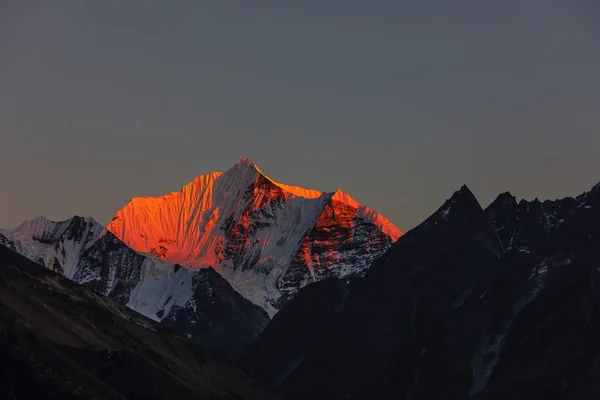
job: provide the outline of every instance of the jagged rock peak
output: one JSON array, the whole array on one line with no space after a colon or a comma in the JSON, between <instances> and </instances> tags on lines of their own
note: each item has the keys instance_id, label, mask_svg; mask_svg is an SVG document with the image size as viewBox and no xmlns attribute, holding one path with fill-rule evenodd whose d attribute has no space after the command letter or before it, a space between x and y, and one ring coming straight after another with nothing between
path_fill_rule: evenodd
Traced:
<instances>
[{"instance_id":1,"label":"jagged rock peak","mask_svg":"<svg viewBox=\"0 0 600 400\"><path fill-rule=\"evenodd\" d=\"M272 179L259 168L258 165L248 158L243 158L232 167L224 172L214 172L198 176L181 190L186 191L203 190L212 185L216 180L221 179L226 181L233 185L240 186L246 186L257 183L258 180L261 179L281 189L288 194L292 196L302 197L312 199L320 197L323 193L317 190L305 189L300 187L283 184ZM176 195L180 192L173 192L166 196ZM134 199L147 199L152 197L142 197Z\"/></svg>"},{"instance_id":2,"label":"jagged rock peak","mask_svg":"<svg viewBox=\"0 0 600 400\"><path fill-rule=\"evenodd\" d=\"M524 199L523 199L518 203L523 205L528 203L533 206L538 207L543 203L536 197L531 201L527 201ZM553 201L547 200L546 201L548 202L552 202Z\"/></svg>"},{"instance_id":3,"label":"jagged rock peak","mask_svg":"<svg viewBox=\"0 0 600 400\"><path fill-rule=\"evenodd\" d=\"M516 197L509 192L508 191L498 195L496 198L489 206L491 208L501 207L506 204L517 205Z\"/></svg>"},{"instance_id":4,"label":"jagged rock peak","mask_svg":"<svg viewBox=\"0 0 600 400\"><path fill-rule=\"evenodd\" d=\"M86 217L75 215L73 217L63 220L56 221L48 218L44 216L37 216L31 219L22 222L19 226L13 229L17 229L20 227L31 227L42 226L52 224L60 225L65 224L69 224L80 221L86 222L97 223L92 217Z\"/></svg>"},{"instance_id":5,"label":"jagged rock peak","mask_svg":"<svg viewBox=\"0 0 600 400\"><path fill-rule=\"evenodd\" d=\"M243 158L237 162L236 165L241 166L245 166L253 168L258 169L257 165L250 159L248 158Z\"/></svg>"},{"instance_id":6,"label":"jagged rock peak","mask_svg":"<svg viewBox=\"0 0 600 400\"><path fill-rule=\"evenodd\" d=\"M495 200L484 210L492 219L492 220L496 218L496 216L502 213L512 212L516 212L519 205L517 202L516 197L509 192L504 192L497 196Z\"/></svg>"},{"instance_id":7,"label":"jagged rock peak","mask_svg":"<svg viewBox=\"0 0 600 400\"><path fill-rule=\"evenodd\" d=\"M232 167L228 170L223 173L226 174L246 174L256 176L260 175L264 175L257 165L251 160L247 158L244 158L239 161Z\"/></svg>"},{"instance_id":8,"label":"jagged rock peak","mask_svg":"<svg viewBox=\"0 0 600 400\"><path fill-rule=\"evenodd\" d=\"M284 184L277 182L271 178L266 174L251 160L247 158L242 158L231 170L243 168L248 171L248 170L260 176L276 186L282 189L286 192L291 194L295 196L313 199L319 197L323 194L321 191L310 189L305 189L297 186L293 186Z\"/></svg>"},{"instance_id":9,"label":"jagged rock peak","mask_svg":"<svg viewBox=\"0 0 600 400\"><path fill-rule=\"evenodd\" d=\"M25 221L18 226L12 229L4 229L0 230L8 236L30 236L34 239L39 240L54 240L62 235L70 229L79 226L88 225L96 230L103 230L103 227L91 217L83 217L77 216L61 221L53 221L43 216L39 216Z\"/></svg>"},{"instance_id":10,"label":"jagged rock peak","mask_svg":"<svg viewBox=\"0 0 600 400\"><path fill-rule=\"evenodd\" d=\"M466 184L463 184L459 190L454 193L452 197L459 196L465 196L472 197L474 200L475 198L475 197L471 190L468 188Z\"/></svg>"},{"instance_id":11,"label":"jagged rock peak","mask_svg":"<svg viewBox=\"0 0 600 400\"><path fill-rule=\"evenodd\" d=\"M80 254L92 246L95 241L106 233L106 229L92 218L87 218L76 216L66 220L56 222L43 217L39 217L26 221L14 229L5 229L0 231L8 241L12 242L16 251L32 260L46 266L55 265L59 272L71 280L77 270L77 265Z\"/></svg>"},{"instance_id":12,"label":"jagged rock peak","mask_svg":"<svg viewBox=\"0 0 600 400\"><path fill-rule=\"evenodd\" d=\"M395 241L403 235L403 232L401 231L386 218L369 207L361 205L361 204L347 193L338 188L335 192L327 194L330 196L330 201L342 203L349 207L357 210L357 216L375 224L375 225L380 226L383 233L391 237Z\"/></svg>"},{"instance_id":13,"label":"jagged rock peak","mask_svg":"<svg viewBox=\"0 0 600 400\"><path fill-rule=\"evenodd\" d=\"M439 212L443 217L447 217L452 214L460 210L467 210L471 208L481 211L482 209L478 201L475 196L467 186L463 185L458 191L454 192L452 196L448 199L440 209Z\"/></svg>"},{"instance_id":14,"label":"jagged rock peak","mask_svg":"<svg viewBox=\"0 0 600 400\"><path fill-rule=\"evenodd\" d=\"M453 194L442 206L420 225L406 234L394 246L399 249L404 245L420 241L444 241L448 243L464 241L466 237L481 236L484 240L488 248L498 257L504 252L501 242L496 233L491 222L474 195L464 184L460 189Z\"/></svg>"},{"instance_id":15,"label":"jagged rock peak","mask_svg":"<svg viewBox=\"0 0 600 400\"><path fill-rule=\"evenodd\" d=\"M356 208L358 208L362 205L347 193L341 190L342 189L337 189L336 191L331 194L331 199L337 201L339 201L350 206Z\"/></svg>"}]
</instances>

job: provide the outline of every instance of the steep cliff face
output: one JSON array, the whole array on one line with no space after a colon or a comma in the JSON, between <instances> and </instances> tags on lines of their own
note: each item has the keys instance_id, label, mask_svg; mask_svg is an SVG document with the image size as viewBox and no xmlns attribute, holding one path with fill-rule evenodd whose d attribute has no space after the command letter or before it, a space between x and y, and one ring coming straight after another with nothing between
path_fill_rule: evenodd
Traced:
<instances>
[{"instance_id":1,"label":"steep cliff face","mask_svg":"<svg viewBox=\"0 0 600 400\"><path fill-rule=\"evenodd\" d=\"M140 281L146 277L164 273L174 268L165 262L138 253L126 246L111 233L107 232L85 251L80 256L73 279L76 282L99 292L124 304L129 302L132 291Z\"/></svg>"},{"instance_id":2,"label":"steep cliff face","mask_svg":"<svg viewBox=\"0 0 600 400\"><path fill-rule=\"evenodd\" d=\"M107 229L136 251L153 254L165 260L193 269L211 266L231 283L238 292L273 315L282 305L294 296L301 287L328 277L343 278L363 274L373 260L382 254L402 234L389 220L340 191L327 193L280 184L270 179L250 160L244 159L224 173L214 173L197 177L180 191L157 198L134 198L116 214Z\"/></svg>"},{"instance_id":3,"label":"steep cliff face","mask_svg":"<svg viewBox=\"0 0 600 400\"><path fill-rule=\"evenodd\" d=\"M572 198L566 198L558 200L547 200L542 202L537 199L530 201L522 200L518 202L510 193L503 193L496 198L485 211L496 227L498 234L504 243L505 249L508 253L514 253L529 254L543 244L555 230L567 220L577 214L579 210L586 210L587 205L582 200L585 196L578 199Z\"/></svg>"},{"instance_id":4,"label":"steep cliff face","mask_svg":"<svg viewBox=\"0 0 600 400\"><path fill-rule=\"evenodd\" d=\"M303 239L299 249L292 259L287 270L278 280L278 286L281 296L273 302L278 308L288 302L303 286L328 278L349 278L363 275L372 263L388 249L391 243L388 235L380 228L385 222L379 221L380 226L376 220L382 216L377 215L364 219L364 213L373 211L362 209L360 205L338 191L326 202L314 226Z\"/></svg>"}]
</instances>

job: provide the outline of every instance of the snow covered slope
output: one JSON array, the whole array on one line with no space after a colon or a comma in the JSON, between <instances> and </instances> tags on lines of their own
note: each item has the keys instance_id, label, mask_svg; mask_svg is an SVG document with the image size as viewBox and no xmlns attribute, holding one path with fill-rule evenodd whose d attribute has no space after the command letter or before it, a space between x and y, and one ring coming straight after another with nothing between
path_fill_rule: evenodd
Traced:
<instances>
[{"instance_id":1,"label":"snow covered slope","mask_svg":"<svg viewBox=\"0 0 600 400\"><path fill-rule=\"evenodd\" d=\"M76 282L111 298L152 319L175 327L204 346L214 348L229 356L236 357L268 322L269 318L266 312L241 296L219 275L214 272L185 270L178 265L174 265L151 254L142 254L134 251L93 219L76 216L66 221L56 222L40 217L25 222L15 229L0 230L0 243L36 262Z\"/></svg>"},{"instance_id":2,"label":"snow covered slope","mask_svg":"<svg viewBox=\"0 0 600 400\"><path fill-rule=\"evenodd\" d=\"M360 204L344 192L325 193L277 183L264 175L252 161L243 159L225 173L217 172L197 177L180 191L156 198L149 197L135 198L117 213L106 229L136 251L153 254L172 263L177 263L191 270L212 266L242 295L265 309L272 315L302 287L310 283L332 276L341 278L363 274L373 260L385 252L402 234L390 221L373 210Z\"/></svg>"},{"instance_id":3,"label":"snow covered slope","mask_svg":"<svg viewBox=\"0 0 600 400\"><path fill-rule=\"evenodd\" d=\"M90 248L106 231L104 227L91 218L75 217L65 221L57 222L51 221L43 217L39 217L26 221L14 229L0 230L1 234L13 244L15 250L33 261L43 265L63 275L69 279L73 279L81 253Z\"/></svg>"}]
</instances>

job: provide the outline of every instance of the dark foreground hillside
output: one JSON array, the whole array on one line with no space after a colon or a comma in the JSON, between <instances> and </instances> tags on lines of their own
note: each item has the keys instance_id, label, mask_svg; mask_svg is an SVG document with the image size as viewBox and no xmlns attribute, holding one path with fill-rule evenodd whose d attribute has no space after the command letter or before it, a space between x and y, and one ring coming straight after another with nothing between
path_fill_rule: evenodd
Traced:
<instances>
[{"instance_id":1,"label":"dark foreground hillside","mask_svg":"<svg viewBox=\"0 0 600 400\"><path fill-rule=\"evenodd\" d=\"M277 397L259 388L242 373L222 357L197 350L185 338L91 290L77 285L1 245L0 246L0 398L5 399L217 399L276 399Z\"/></svg>"}]
</instances>

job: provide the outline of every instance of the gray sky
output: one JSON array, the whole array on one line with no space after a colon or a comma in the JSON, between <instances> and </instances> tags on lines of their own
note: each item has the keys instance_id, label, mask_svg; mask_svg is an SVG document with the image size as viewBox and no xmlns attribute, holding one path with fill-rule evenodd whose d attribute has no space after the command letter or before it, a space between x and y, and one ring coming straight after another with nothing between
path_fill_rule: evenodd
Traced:
<instances>
[{"instance_id":1,"label":"gray sky","mask_svg":"<svg viewBox=\"0 0 600 400\"><path fill-rule=\"evenodd\" d=\"M463 184L470 186L485 207L499 192L509 190L519 198L553 198L579 194L600 181L600 7L591 0L543 0L245 1L5 0L0 5L0 227L7 228L38 215L63 220L75 214L94 217L104 224L133 196L161 195L178 189L199 174L228 169L244 156L253 159L273 180L330 192L340 188L388 217L404 231L417 225Z\"/></svg>"}]
</instances>

